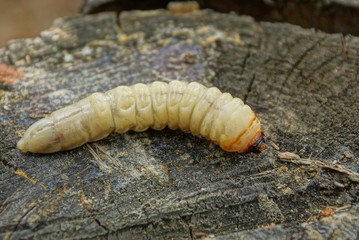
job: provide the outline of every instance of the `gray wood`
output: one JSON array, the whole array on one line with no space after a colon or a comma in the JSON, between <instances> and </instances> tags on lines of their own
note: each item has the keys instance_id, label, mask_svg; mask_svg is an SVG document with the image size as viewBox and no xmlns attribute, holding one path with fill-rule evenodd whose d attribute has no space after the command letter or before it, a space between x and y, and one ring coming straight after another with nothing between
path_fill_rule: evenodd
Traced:
<instances>
[{"instance_id":1,"label":"gray wood","mask_svg":"<svg viewBox=\"0 0 359 240\"><path fill-rule=\"evenodd\" d=\"M287 24L259 23L248 17L205 10L182 16L171 16L165 10L124 12L119 16L120 26L116 26L116 15L112 13L61 19L37 39L13 40L5 49L0 49L6 56L0 58L3 64L12 65L25 76L13 84L1 84L0 106L0 238L10 239L29 238L41 239L56 238L111 238L188 239L204 236L221 239L252 239L256 237L278 239L293 238L334 238L355 239L358 233L358 204L359 112L358 55L359 38L337 34L332 35ZM14 147L24 130L33 122L54 110L76 101L95 91L105 91L119 85L158 80L173 80L198 81L208 86L215 86L245 100L254 109L261 121L267 138L268 149L260 154L245 154L227 153L208 141L179 131L164 130L159 132L151 130L141 133L113 134L104 140L70 151L46 155L21 153ZM295 151L301 159L278 159L278 152ZM334 216L316 219L325 206L336 210ZM269 224L272 229L262 229Z\"/></svg>"}]
</instances>

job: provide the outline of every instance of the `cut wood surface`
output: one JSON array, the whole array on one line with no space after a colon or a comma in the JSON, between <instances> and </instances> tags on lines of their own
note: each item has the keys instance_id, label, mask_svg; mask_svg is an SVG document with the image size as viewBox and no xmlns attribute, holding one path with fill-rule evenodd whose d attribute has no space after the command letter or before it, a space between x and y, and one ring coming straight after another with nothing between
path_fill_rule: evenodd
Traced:
<instances>
[{"instance_id":1,"label":"cut wood surface","mask_svg":"<svg viewBox=\"0 0 359 240\"><path fill-rule=\"evenodd\" d=\"M0 53L0 238L9 239L88 238L151 239L191 239L195 238L220 239L289 239L356 239L359 229L358 205L359 117L359 38L337 34L328 34L287 24L259 23L248 17L203 10L175 17L164 10L122 12L118 20L115 13L110 13L59 19L37 38L11 41ZM244 100L257 114L265 131L268 147L263 153L240 154L224 152L217 146L204 139L183 132L166 129L162 131L149 130L141 133L112 134L106 139L69 151L46 155L22 153L14 147L28 126L51 112L98 91L102 92L120 85L128 85L139 82L147 83L156 80L169 81L173 80L198 81L209 87L214 86Z\"/></svg>"}]
</instances>

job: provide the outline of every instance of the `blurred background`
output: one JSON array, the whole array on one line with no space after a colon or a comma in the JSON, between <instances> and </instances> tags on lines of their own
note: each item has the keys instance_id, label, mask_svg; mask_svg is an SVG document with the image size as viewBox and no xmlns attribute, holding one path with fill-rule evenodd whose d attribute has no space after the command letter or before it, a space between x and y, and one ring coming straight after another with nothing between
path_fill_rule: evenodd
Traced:
<instances>
[{"instance_id":1,"label":"blurred background","mask_svg":"<svg viewBox=\"0 0 359 240\"><path fill-rule=\"evenodd\" d=\"M199 4L200 8L209 8L219 12L233 12L251 16L258 21L285 22L295 24L307 28L315 28L326 32L359 35L359 0L252 0L196 0ZM8 40L19 38L25 38L38 36L41 31L47 29L52 23L54 19L65 16L74 16L78 14L91 14L106 11L115 11L119 13L124 10L140 9L143 10L152 9L165 8L170 0L58 0L0 0L0 47L4 47Z\"/></svg>"},{"instance_id":2,"label":"blurred background","mask_svg":"<svg viewBox=\"0 0 359 240\"><path fill-rule=\"evenodd\" d=\"M25 38L38 36L41 31L48 28L56 18L64 16L73 16L79 13L83 0L58 0L54 1L50 0L0 0L0 48L6 45L7 41L18 38Z\"/></svg>"}]
</instances>

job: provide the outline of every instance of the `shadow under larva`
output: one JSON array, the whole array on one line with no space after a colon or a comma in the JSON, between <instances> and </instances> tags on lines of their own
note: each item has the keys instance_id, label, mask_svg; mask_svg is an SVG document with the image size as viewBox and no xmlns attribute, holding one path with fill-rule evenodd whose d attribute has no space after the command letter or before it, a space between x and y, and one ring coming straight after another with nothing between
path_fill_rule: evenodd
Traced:
<instances>
[{"instance_id":1,"label":"shadow under larva","mask_svg":"<svg viewBox=\"0 0 359 240\"><path fill-rule=\"evenodd\" d=\"M232 97L230 93L223 93L216 87L208 88L196 82L171 81L170 83L156 81L147 85L140 83L129 86L120 86L103 93L95 93L73 104L53 112L49 116L38 121L28 128L24 135L16 145L22 152L50 153L72 149L80 146L88 142L96 141L106 137L112 132L123 133L131 130L139 132L151 128L157 130L161 130L167 126L171 129L180 129L198 136L202 136L216 143L225 151L244 153L250 151L262 151L265 147L260 123L255 114L248 105L244 104L241 99Z\"/></svg>"}]
</instances>

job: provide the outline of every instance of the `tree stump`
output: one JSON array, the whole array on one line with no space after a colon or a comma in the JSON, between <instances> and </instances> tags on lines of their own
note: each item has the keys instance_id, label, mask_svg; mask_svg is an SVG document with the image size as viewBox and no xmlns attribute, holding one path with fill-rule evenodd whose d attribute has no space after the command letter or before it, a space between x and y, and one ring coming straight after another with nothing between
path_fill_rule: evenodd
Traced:
<instances>
[{"instance_id":1,"label":"tree stump","mask_svg":"<svg viewBox=\"0 0 359 240\"><path fill-rule=\"evenodd\" d=\"M359 87L358 80L359 58L359 37L328 34L287 24L258 22L249 17L203 10L181 15L172 15L164 10L122 12L118 19L115 13L108 13L59 19L37 38L11 41L6 48L0 49L0 191L0 237L4 239L92 238L133 239L192 239L196 238L219 239L356 239L359 229L358 205L359 117ZM52 154L24 154L16 149L16 143L29 125L53 111L98 91L102 92L120 85L128 85L139 82L147 83L155 80L170 81L175 79L186 81L198 81L209 87L214 86L242 99L255 110L263 126L268 146L267 150L259 154L253 153L246 154L228 153L206 140L178 131L165 130L111 135L106 139L69 151Z\"/></svg>"}]
</instances>

